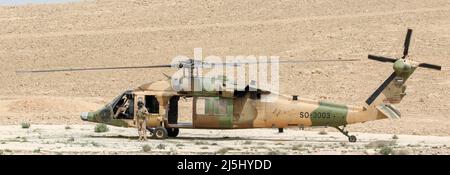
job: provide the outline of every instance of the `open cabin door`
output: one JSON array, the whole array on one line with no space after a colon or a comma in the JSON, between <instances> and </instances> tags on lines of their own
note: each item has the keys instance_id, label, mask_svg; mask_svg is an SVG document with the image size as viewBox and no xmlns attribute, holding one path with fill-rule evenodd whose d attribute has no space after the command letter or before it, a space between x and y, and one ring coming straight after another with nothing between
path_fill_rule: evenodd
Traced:
<instances>
[{"instance_id":1,"label":"open cabin door","mask_svg":"<svg viewBox=\"0 0 450 175\"><path fill-rule=\"evenodd\" d=\"M225 129L233 127L233 99L229 98L213 97L194 97L194 101L193 122L195 128L215 128L219 129L220 128Z\"/></svg>"}]
</instances>

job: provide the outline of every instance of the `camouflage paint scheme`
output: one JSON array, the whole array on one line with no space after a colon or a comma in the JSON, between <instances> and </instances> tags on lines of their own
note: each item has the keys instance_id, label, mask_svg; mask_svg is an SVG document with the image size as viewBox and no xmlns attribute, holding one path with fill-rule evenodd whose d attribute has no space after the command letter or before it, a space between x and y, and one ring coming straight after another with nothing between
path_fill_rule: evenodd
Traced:
<instances>
[{"instance_id":1,"label":"camouflage paint scheme","mask_svg":"<svg viewBox=\"0 0 450 175\"><path fill-rule=\"evenodd\" d=\"M104 123L110 125L125 127L128 127L129 125L128 123L123 120L117 119L113 119L113 110L110 104L109 104L94 112L90 112L86 113L85 114L87 118L87 121L95 122L100 123Z\"/></svg>"},{"instance_id":2,"label":"camouflage paint scheme","mask_svg":"<svg viewBox=\"0 0 450 175\"><path fill-rule=\"evenodd\" d=\"M136 104L138 98L147 95L155 95L159 103L160 107L159 114L155 114L149 115L148 126L149 128L161 126L166 127L222 129L255 128L274 128L324 126L332 126L334 127L388 118L396 119L400 117L400 113L392 104L399 103L405 94L406 87L404 84L417 67L418 63L408 60L400 59L394 63L395 77L380 94L374 100L371 104L367 104L359 107L322 101L317 101L299 97L296 101L290 96L281 95L259 89L256 91L235 91L233 85L226 87L228 83L223 83L219 90L211 92L202 91L198 92L186 91L173 91L170 80L159 81L151 83L145 84L134 90L132 92ZM192 125L185 126L168 124L166 116L166 106L172 96L176 96L192 98L196 101L200 99L205 99L205 114L198 114L193 110L192 121ZM118 126L129 127L135 127L134 121L130 119L113 119L113 114L111 104L109 104L95 112L83 113L81 117L84 120ZM226 108L221 109L224 114L218 115L214 112L219 108L213 104L220 101ZM272 96L279 96L275 101L265 102L263 99ZM196 105L192 108L196 110ZM135 112L137 108L135 104Z\"/></svg>"}]
</instances>

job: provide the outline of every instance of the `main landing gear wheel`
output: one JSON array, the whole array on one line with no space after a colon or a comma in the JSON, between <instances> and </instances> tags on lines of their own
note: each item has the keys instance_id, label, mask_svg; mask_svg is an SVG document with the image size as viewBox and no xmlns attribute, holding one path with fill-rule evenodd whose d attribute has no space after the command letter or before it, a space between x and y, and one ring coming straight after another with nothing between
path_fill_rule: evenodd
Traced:
<instances>
[{"instance_id":1,"label":"main landing gear wheel","mask_svg":"<svg viewBox=\"0 0 450 175\"><path fill-rule=\"evenodd\" d=\"M154 134L157 140L158 139L166 139L168 136L168 132L165 128L161 127L157 127L159 128L156 128Z\"/></svg>"},{"instance_id":2,"label":"main landing gear wheel","mask_svg":"<svg viewBox=\"0 0 450 175\"><path fill-rule=\"evenodd\" d=\"M284 128L278 128L278 132L281 133L283 133L284 132Z\"/></svg>"},{"instance_id":3,"label":"main landing gear wheel","mask_svg":"<svg viewBox=\"0 0 450 175\"><path fill-rule=\"evenodd\" d=\"M154 139L156 138L155 133L155 128L147 128L147 129L149 132L149 138Z\"/></svg>"},{"instance_id":4,"label":"main landing gear wheel","mask_svg":"<svg viewBox=\"0 0 450 175\"><path fill-rule=\"evenodd\" d=\"M343 134L348 137L350 143L351 142L355 142L357 141L357 137L353 135L349 135L347 130L346 132L345 129L346 126L344 125L342 129L337 126L335 128Z\"/></svg>"},{"instance_id":5,"label":"main landing gear wheel","mask_svg":"<svg viewBox=\"0 0 450 175\"><path fill-rule=\"evenodd\" d=\"M179 133L179 128L166 128L168 133L168 137L177 137Z\"/></svg>"}]
</instances>

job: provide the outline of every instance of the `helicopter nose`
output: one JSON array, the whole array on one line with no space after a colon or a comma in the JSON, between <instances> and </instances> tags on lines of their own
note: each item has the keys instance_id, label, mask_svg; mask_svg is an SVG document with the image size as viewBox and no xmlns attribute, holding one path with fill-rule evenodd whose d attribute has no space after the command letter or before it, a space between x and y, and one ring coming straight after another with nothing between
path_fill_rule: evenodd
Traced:
<instances>
[{"instance_id":1,"label":"helicopter nose","mask_svg":"<svg viewBox=\"0 0 450 175\"><path fill-rule=\"evenodd\" d=\"M82 112L80 115L81 119L84 121L88 121L88 114L90 113L86 112Z\"/></svg>"}]
</instances>

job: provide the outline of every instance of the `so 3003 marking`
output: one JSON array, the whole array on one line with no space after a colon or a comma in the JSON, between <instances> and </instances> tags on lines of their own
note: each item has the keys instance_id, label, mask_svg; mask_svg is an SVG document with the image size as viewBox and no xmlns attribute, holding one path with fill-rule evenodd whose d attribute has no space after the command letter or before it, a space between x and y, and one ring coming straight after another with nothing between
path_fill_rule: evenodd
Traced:
<instances>
[{"instance_id":1,"label":"so 3003 marking","mask_svg":"<svg viewBox=\"0 0 450 175\"><path fill-rule=\"evenodd\" d=\"M315 112L311 113L307 112L300 112L299 117L302 118L315 118L320 119L318 118L326 119L330 119L331 117L335 117L334 115L330 115L332 114L328 112Z\"/></svg>"}]
</instances>

